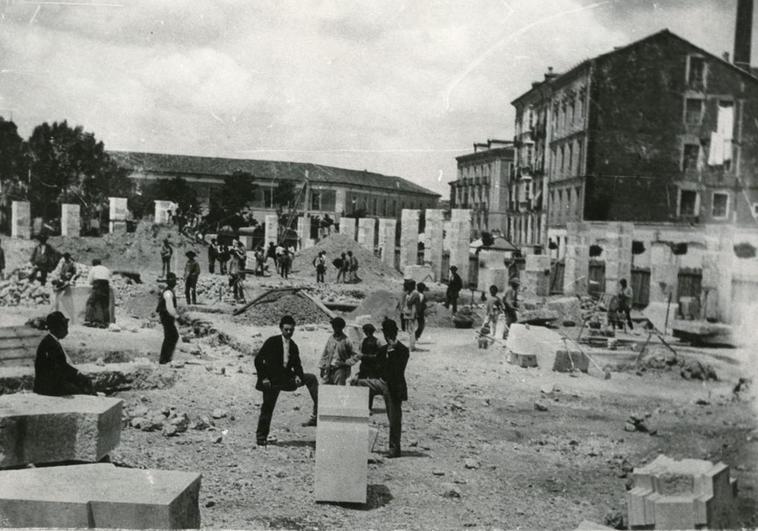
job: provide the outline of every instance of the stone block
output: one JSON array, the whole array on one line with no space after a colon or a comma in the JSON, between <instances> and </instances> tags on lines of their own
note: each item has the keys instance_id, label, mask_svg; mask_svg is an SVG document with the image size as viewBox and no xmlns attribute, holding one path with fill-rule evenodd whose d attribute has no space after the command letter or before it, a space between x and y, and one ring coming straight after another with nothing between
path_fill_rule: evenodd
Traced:
<instances>
[{"instance_id":1,"label":"stone block","mask_svg":"<svg viewBox=\"0 0 758 531\"><path fill-rule=\"evenodd\" d=\"M499 291L504 291L508 280L508 269L502 268L479 268L478 283L477 289L486 293L489 293L489 286L496 285Z\"/></svg>"},{"instance_id":2,"label":"stone block","mask_svg":"<svg viewBox=\"0 0 758 531\"><path fill-rule=\"evenodd\" d=\"M418 251L419 233L418 231L420 210L403 209L401 216L400 263L400 270L404 272L407 265L417 265L418 259Z\"/></svg>"},{"instance_id":3,"label":"stone block","mask_svg":"<svg viewBox=\"0 0 758 531\"><path fill-rule=\"evenodd\" d=\"M80 205L76 204L61 204L61 235L69 237L79 237L81 232L81 226Z\"/></svg>"},{"instance_id":4,"label":"stone block","mask_svg":"<svg viewBox=\"0 0 758 531\"><path fill-rule=\"evenodd\" d=\"M55 294L54 309L62 312L70 321L71 325L81 324L85 322L86 310L86 304L91 292L91 286L71 286L66 289ZM112 285L110 288L110 312L111 322L115 323L115 305L116 297Z\"/></svg>"},{"instance_id":5,"label":"stone block","mask_svg":"<svg viewBox=\"0 0 758 531\"><path fill-rule=\"evenodd\" d=\"M31 239L31 216L30 203L26 201L13 201L11 205L11 237L22 239Z\"/></svg>"},{"instance_id":6,"label":"stone block","mask_svg":"<svg viewBox=\"0 0 758 531\"><path fill-rule=\"evenodd\" d=\"M122 232L126 232L126 223L128 211L127 202L127 198L119 197L109 197L109 232L113 233Z\"/></svg>"},{"instance_id":7,"label":"stone block","mask_svg":"<svg viewBox=\"0 0 758 531\"><path fill-rule=\"evenodd\" d=\"M407 265L403 271L405 279L412 279L417 282L424 282L426 283L435 281L434 274L431 267L426 265Z\"/></svg>"},{"instance_id":8,"label":"stone block","mask_svg":"<svg viewBox=\"0 0 758 531\"><path fill-rule=\"evenodd\" d=\"M425 233L427 237L427 242L425 245L425 255L424 259L427 264L431 265L434 275L435 280L439 281L442 277L442 261L444 237L443 229L444 215L443 211L439 209L427 209L425 212Z\"/></svg>"},{"instance_id":9,"label":"stone block","mask_svg":"<svg viewBox=\"0 0 758 531\"><path fill-rule=\"evenodd\" d=\"M368 388L347 386L319 385L318 422L316 438L316 457L314 494L316 501L351 503L365 503L367 495L368 452L369 432Z\"/></svg>"},{"instance_id":10,"label":"stone block","mask_svg":"<svg viewBox=\"0 0 758 531\"><path fill-rule=\"evenodd\" d=\"M376 222L376 218L360 218L358 221L358 243L365 248L373 251L375 246Z\"/></svg>"},{"instance_id":11,"label":"stone block","mask_svg":"<svg viewBox=\"0 0 758 531\"><path fill-rule=\"evenodd\" d=\"M552 371L561 372L570 372L574 370L578 370L587 374L589 365L589 359L585 353L577 350L558 350L555 355L555 358Z\"/></svg>"},{"instance_id":12,"label":"stone block","mask_svg":"<svg viewBox=\"0 0 758 531\"><path fill-rule=\"evenodd\" d=\"M0 395L0 468L68 461L96 462L109 454L118 444L120 440L122 400L84 395L62 397L52 397L28 393Z\"/></svg>"},{"instance_id":13,"label":"stone block","mask_svg":"<svg viewBox=\"0 0 758 531\"><path fill-rule=\"evenodd\" d=\"M548 255L533 255L527 255L525 263L525 271L543 272L546 270L550 270L551 266L551 261Z\"/></svg>"},{"instance_id":14,"label":"stone block","mask_svg":"<svg viewBox=\"0 0 758 531\"><path fill-rule=\"evenodd\" d=\"M174 471L132 469L115 467L111 464L88 464L13 470L0 472L0 520L5 526L19 527L166 529L200 528L200 515L198 503L201 478L200 474Z\"/></svg>"},{"instance_id":15,"label":"stone block","mask_svg":"<svg viewBox=\"0 0 758 531\"><path fill-rule=\"evenodd\" d=\"M508 357L508 362L514 365L524 368L529 368L538 366L537 356L533 354L522 354L511 352Z\"/></svg>"},{"instance_id":16,"label":"stone block","mask_svg":"<svg viewBox=\"0 0 758 531\"><path fill-rule=\"evenodd\" d=\"M275 214L266 214L264 220L265 225L264 230L264 248L268 247L269 243L273 242L276 245L279 241L279 227L278 216Z\"/></svg>"},{"instance_id":17,"label":"stone block","mask_svg":"<svg viewBox=\"0 0 758 531\"><path fill-rule=\"evenodd\" d=\"M356 218L346 217L341 217L339 224L339 232L347 236L352 240L356 240L357 232L356 224L357 222Z\"/></svg>"},{"instance_id":18,"label":"stone block","mask_svg":"<svg viewBox=\"0 0 758 531\"><path fill-rule=\"evenodd\" d=\"M649 522L646 516L646 510L645 501L647 496L654 492L650 489L637 486L626 492L627 509L629 525L633 527L645 526L653 522Z\"/></svg>"},{"instance_id":19,"label":"stone block","mask_svg":"<svg viewBox=\"0 0 758 531\"><path fill-rule=\"evenodd\" d=\"M663 496L655 502L654 513L655 527L659 529L694 529L696 524L693 509L694 495L683 495L679 496Z\"/></svg>"},{"instance_id":20,"label":"stone block","mask_svg":"<svg viewBox=\"0 0 758 531\"><path fill-rule=\"evenodd\" d=\"M171 201L163 200L154 200L154 222L164 224L169 223L170 219L169 216L169 212L175 213L179 205Z\"/></svg>"}]
</instances>

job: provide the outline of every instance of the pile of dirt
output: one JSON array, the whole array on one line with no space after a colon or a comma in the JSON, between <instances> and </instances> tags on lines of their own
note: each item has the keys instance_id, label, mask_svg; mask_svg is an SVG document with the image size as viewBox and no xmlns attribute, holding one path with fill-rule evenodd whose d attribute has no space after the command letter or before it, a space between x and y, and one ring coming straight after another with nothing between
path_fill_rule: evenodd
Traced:
<instances>
[{"instance_id":1,"label":"pile of dirt","mask_svg":"<svg viewBox=\"0 0 758 531\"><path fill-rule=\"evenodd\" d=\"M377 290L368 295L355 310L348 315L349 318L354 319L360 316L371 315L371 322L380 322L386 317L397 320L399 312L398 307L400 300L400 293L395 293L385 290Z\"/></svg>"},{"instance_id":2,"label":"pile of dirt","mask_svg":"<svg viewBox=\"0 0 758 531\"><path fill-rule=\"evenodd\" d=\"M330 317L310 299L300 293L287 293L275 292L261 299L243 313L232 319L237 322L261 326L270 325L278 325L282 316L291 315L298 325L306 324L329 323Z\"/></svg>"},{"instance_id":3,"label":"pile of dirt","mask_svg":"<svg viewBox=\"0 0 758 531\"><path fill-rule=\"evenodd\" d=\"M301 264L300 269L306 271L311 271L308 267L317 256L320 251L325 251L328 264L327 271L334 271L333 260L340 257L341 253L351 251L358 261L358 277L365 281L381 281L389 279L402 279L402 275L395 269L385 264L371 252L346 235L336 233L320 241L313 247L301 250L295 254L295 260Z\"/></svg>"}]
</instances>

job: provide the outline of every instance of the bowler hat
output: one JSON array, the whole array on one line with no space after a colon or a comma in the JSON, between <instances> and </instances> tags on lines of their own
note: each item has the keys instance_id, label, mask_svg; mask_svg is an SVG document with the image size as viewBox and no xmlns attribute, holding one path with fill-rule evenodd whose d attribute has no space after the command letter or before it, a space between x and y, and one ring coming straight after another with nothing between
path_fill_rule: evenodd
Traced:
<instances>
[{"instance_id":1,"label":"bowler hat","mask_svg":"<svg viewBox=\"0 0 758 531\"><path fill-rule=\"evenodd\" d=\"M64 324L68 323L68 319L61 311L55 311L47 315L46 320L46 324L48 329Z\"/></svg>"},{"instance_id":2,"label":"bowler hat","mask_svg":"<svg viewBox=\"0 0 758 531\"><path fill-rule=\"evenodd\" d=\"M384 319L382 323L382 330L383 332L392 333L397 333L398 329L398 327L395 321L391 319Z\"/></svg>"},{"instance_id":3,"label":"bowler hat","mask_svg":"<svg viewBox=\"0 0 758 531\"><path fill-rule=\"evenodd\" d=\"M189 258L194 258L197 256L195 252L193 251L189 251L184 254Z\"/></svg>"}]
</instances>

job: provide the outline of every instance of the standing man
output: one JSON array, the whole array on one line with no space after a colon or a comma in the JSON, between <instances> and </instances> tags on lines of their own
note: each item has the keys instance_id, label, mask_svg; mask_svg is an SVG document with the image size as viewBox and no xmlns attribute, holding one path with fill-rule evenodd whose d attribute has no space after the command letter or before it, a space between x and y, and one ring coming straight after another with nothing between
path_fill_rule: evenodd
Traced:
<instances>
[{"instance_id":1,"label":"standing man","mask_svg":"<svg viewBox=\"0 0 758 531\"><path fill-rule=\"evenodd\" d=\"M518 297L518 290L520 283L519 278L515 277L510 279L509 283L509 287L506 291L503 298L503 304L506 323L506 336L511 325L517 321Z\"/></svg>"},{"instance_id":2,"label":"standing man","mask_svg":"<svg viewBox=\"0 0 758 531\"><path fill-rule=\"evenodd\" d=\"M486 312L490 331L493 337L496 335L497 322L499 317L503 312L503 303L497 295L498 290L496 285L491 285L489 289L489 295L486 304Z\"/></svg>"},{"instance_id":3,"label":"standing man","mask_svg":"<svg viewBox=\"0 0 758 531\"><path fill-rule=\"evenodd\" d=\"M216 238L212 239L208 248L208 266L210 274L214 274L215 270L215 263L219 256L219 249L218 244Z\"/></svg>"},{"instance_id":4,"label":"standing man","mask_svg":"<svg viewBox=\"0 0 758 531\"><path fill-rule=\"evenodd\" d=\"M185 253L188 260L185 266L184 274L185 292L185 296L187 305L196 304L196 288L198 279L201 272L199 263L195 260L196 254L195 252L191 250Z\"/></svg>"},{"instance_id":5,"label":"standing man","mask_svg":"<svg viewBox=\"0 0 758 531\"><path fill-rule=\"evenodd\" d=\"M416 315L417 327L415 333L415 340L418 341L423 333L425 326L425 313L427 306L426 297L425 293L428 289L423 282L419 282L416 287L416 289L419 295L416 305Z\"/></svg>"},{"instance_id":6,"label":"standing man","mask_svg":"<svg viewBox=\"0 0 758 531\"><path fill-rule=\"evenodd\" d=\"M279 259L280 274L284 279L288 279L288 275L290 271L292 262L292 256L288 250L284 249Z\"/></svg>"},{"instance_id":7,"label":"standing man","mask_svg":"<svg viewBox=\"0 0 758 531\"><path fill-rule=\"evenodd\" d=\"M6 265L5 260L5 256L4 251L0 245L0 280L4 279L4 272Z\"/></svg>"},{"instance_id":8,"label":"standing man","mask_svg":"<svg viewBox=\"0 0 758 531\"><path fill-rule=\"evenodd\" d=\"M163 240L162 246L160 252L162 263L162 275L165 279L171 271L171 261L173 254L173 248L168 237Z\"/></svg>"},{"instance_id":9,"label":"standing man","mask_svg":"<svg viewBox=\"0 0 758 531\"><path fill-rule=\"evenodd\" d=\"M46 234L42 233L38 235L38 245L34 247L30 260L33 268L29 278L29 283L38 279L43 286L46 284L47 276L53 266L53 262L55 259L55 250L47 242L48 238Z\"/></svg>"},{"instance_id":10,"label":"standing man","mask_svg":"<svg viewBox=\"0 0 758 531\"><path fill-rule=\"evenodd\" d=\"M416 332L418 325L418 304L420 299L420 295L416 288L416 283L411 279L407 279L404 286L405 294L401 302L401 309L403 321L405 322L405 330L409 335L409 343L411 352L415 350Z\"/></svg>"},{"instance_id":11,"label":"standing man","mask_svg":"<svg viewBox=\"0 0 758 531\"><path fill-rule=\"evenodd\" d=\"M107 267L103 266L100 259L93 259L92 264L87 281L91 288L91 293L86 303L85 320L85 326L105 328L109 325L112 320L111 312L110 287L109 283L111 276L111 272Z\"/></svg>"},{"instance_id":12,"label":"standing man","mask_svg":"<svg viewBox=\"0 0 758 531\"><path fill-rule=\"evenodd\" d=\"M380 394L384 397L389 423L389 452L387 457L396 458L401 456L402 407L402 402L407 400L407 385L404 374L409 357L409 349L397 340L398 327L394 320L385 319L382 324L382 330L386 344L380 347L377 356L377 360L381 368L381 378L358 379L354 385L369 387L369 393Z\"/></svg>"},{"instance_id":13,"label":"standing man","mask_svg":"<svg viewBox=\"0 0 758 531\"><path fill-rule=\"evenodd\" d=\"M336 317L331 320L331 325L333 329L333 335L329 337L325 346L319 365L321 378L324 384L339 385L345 385L350 376L351 367L360 360L360 357L355 351L350 340L344 333L344 329L346 324L343 318Z\"/></svg>"},{"instance_id":14,"label":"standing man","mask_svg":"<svg viewBox=\"0 0 758 531\"><path fill-rule=\"evenodd\" d=\"M630 314L633 298L633 291L631 287L627 285L627 280L623 278L619 281L620 287L618 296L619 304L618 310L621 314L621 320L623 324L624 317L630 330L633 330L633 323Z\"/></svg>"},{"instance_id":15,"label":"standing man","mask_svg":"<svg viewBox=\"0 0 758 531\"><path fill-rule=\"evenodd\" d=\"M324 280L326 268L326 264L325 251L321 250L318 254L316 258L314 259L313 264L316 270L316 279L317 283L324 283Z\"/></svg>"},{"instance_id":16,"label":"standing man","mask_svg":"<svg viewBox=\"0 0 758 531\"><path fill-rule=\"evenodd\" d=\"M350 282L358 282L357 272L358 268L358 263L357 256L356 258L351 250L347 252L348 257L348 261L349 279Z\"/></svg>"},{"instance_id":17,"label":"standing man","mask_svg":"<svg viewBox=\"0 0 758 531\"><path fill-rule=\"evenodd\" d=\"M161 348L159 363L164 364L169 363L172 359L175 347L179 338L179 334L175 322L178 316L176 302L176 296L173 290L177 281L175 273L168 273L166 277L166 287L162 290L156 310L160 318L164 333L164 337Z\"/></svg>"},{"instance_id":18,"label":"standing man","mask_svg":"<svg viewBox=\"0 0 758 531\"><path fill-rule=\"evenodd\" d=\"M263 399L256 434L257 446L266 446L273 413L280 391L293 391L302 386L306 386L313 401L313 408L311 418L301 426L317 426L318 381L315 375L303 372L298 346L292 339L295 328L295 320L289 315L284 315L280 321L281 335L269 337L264 343L255 358L255 365L257 373L256 389L263 393Z\"/></svg>"},{"instance_id":19,"label":"standing man","mask_svg":"<svg viewBox=\"0 0 758 531\"><path fill-rule=\"evenodd\" d=\"M49 314L46 319L48 333L42 340L37 349L35 361L35 373L33 391L38 394L53 396L60 396L76 394L94 394L91 380L85 375L69 364L65 353L59 341L68 335L68 320L59 310Z\"/></svg>"},{"instance_id":20,"label":"standing man","mask_svg":"<svg viewBox=\"0 0 758 531\"><path fill-rule=\"evenodd\" d=\"M457 302L459 294L463 286L461 277L457 272L458 267L454 265L450 267L450 274L447 291L446 292L446 298L445 307L452 307L452 314L457 313Z\"/></svg>"}]
</instances>

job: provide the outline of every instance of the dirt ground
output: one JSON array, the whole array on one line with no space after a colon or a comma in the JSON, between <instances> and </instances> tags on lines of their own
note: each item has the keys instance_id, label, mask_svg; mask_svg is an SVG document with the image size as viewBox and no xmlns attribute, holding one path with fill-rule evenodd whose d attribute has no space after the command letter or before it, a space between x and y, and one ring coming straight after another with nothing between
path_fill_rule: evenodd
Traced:
<instances>
[{"instance_id":1,"label":"dirt ground","mask_svg":"<svg viewBox=\"0 0 758 531\"><path fill-rule=\"evenodd\" d=\"M255 390L254 353L265 338L277 332L276 327L230 318L231 304L216 304L210 294L203 306L216 306L216 312L188 312L185 323L204 321L207 329L197 335L186 325L175 359L176 384L171 388L120 392L126 410L120 445L111 458L121 466L193 471L203 474L200 501L203 526L219 528L356 529L435 529L486 528L567 529L586 519L602 524L607 514L626 514L624 497L632 467L644 465L662 453L675 458L698 458L726 462L739 482L740 526L758 526L758 428L755 385L737 401L731 391L739 377L756 375L754 359L735 349L698 349L675 344L680 356L712 364L719 376L719 382L684 380L676 369L638 372L631 368L636 352L589 350L599 365L616 367L608 380L592 365L588 373L555 373L543 359L539 368L523 369L507 363L503 345L477 350L475 332L447 327L442 316L427 328L408 364L409 400L403 406L403 457L386 459L388 424L382 400L377 398L370 423L379 429L379 438L368 471L368 504L315 504L313 492L315 429L299 426L310 415L311 401L306 390L281 394L272 423L272 444L263 449L254 444L261 394ZM123 304L117 332L75 326L63 343L75 362L143 357L156 362L162 334L150 312L156 273L146 270L147 282L140 290L143 312ZM136 413L166 408L186 414L195 426L175 436L130 427ZM306 372L317 372L317 361L330 330L326 322L299 323L294 339L299 344ZM325 288L334 297L361 301L379 288L395 293L401 284L387 281ZM312 271L307 263L289 279L248 277L247 288L252 295L274 286L311 284ZM47 310L41 307L0 308L0 325L18 324ZM657 434L624 431L629 415L645 416ZM198 420L209 420L210 428L196 430ZM575 336L577 327L559 330ZM445 290L437 285L432 300Z\"/></svg>"}]
</instances>

